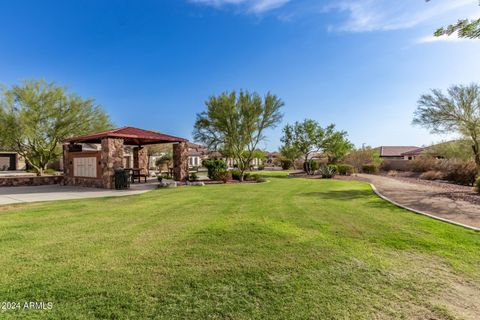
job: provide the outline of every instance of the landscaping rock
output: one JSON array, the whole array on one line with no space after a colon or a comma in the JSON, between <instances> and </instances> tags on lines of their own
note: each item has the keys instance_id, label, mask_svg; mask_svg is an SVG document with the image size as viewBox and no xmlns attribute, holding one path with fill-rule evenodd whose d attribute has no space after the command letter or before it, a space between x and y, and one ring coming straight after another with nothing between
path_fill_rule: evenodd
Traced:
<instances>
[{"instance_id":1,"label":"landscaping rock","mask_svg":"<svg viewBox=\"0 0 480 320\"><path fill-rule=\"evenodd\" d=\"M175 181L162 181L161 183L160 181L158 187L161 188L176 188L177 186L177 182Z\"/></svg>"}]
</instances>

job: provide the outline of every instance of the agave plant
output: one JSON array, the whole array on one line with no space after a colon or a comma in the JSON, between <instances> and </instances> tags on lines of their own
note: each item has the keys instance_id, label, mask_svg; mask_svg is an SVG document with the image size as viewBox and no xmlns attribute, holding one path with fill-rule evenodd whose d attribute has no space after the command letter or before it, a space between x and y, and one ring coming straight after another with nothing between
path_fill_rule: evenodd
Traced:
<instances>
[{"instance_id":1,"label":"agave plant","mask_svg":"<svg viewBox=\"0 0 480 320\"><path fill-rule=\"evenodd\" d=\"M324 178L330 179L332 178L336 175L337 171L336 167L332 165L325 165L321 167L320 166L319 172L323 179Z\"/></svg>"}]
</instances>

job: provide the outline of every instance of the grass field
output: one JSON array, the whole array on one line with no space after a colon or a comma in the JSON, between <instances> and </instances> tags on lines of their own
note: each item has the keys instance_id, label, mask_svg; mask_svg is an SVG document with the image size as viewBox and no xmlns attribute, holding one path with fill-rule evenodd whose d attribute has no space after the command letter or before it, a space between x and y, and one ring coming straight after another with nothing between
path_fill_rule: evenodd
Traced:
<instances>
[{"instance_id":1,"label":"grass field","mask_svg":"<svg viewBox=\"0 0 480 320\"><path fill-rule=\"evenodd\" d=\"M219 319L435 319L477 318L480 310L480 234L398 209L375 196L368 185L359 182L289 178L282 173L270 174L268 183L241 185L218 185L158 190L138 196L43 203L0 207L0 301L24 302L29 301L53 302L52 310L1 310L0 318L44 318Z\"/></svg>"}]
</instances>

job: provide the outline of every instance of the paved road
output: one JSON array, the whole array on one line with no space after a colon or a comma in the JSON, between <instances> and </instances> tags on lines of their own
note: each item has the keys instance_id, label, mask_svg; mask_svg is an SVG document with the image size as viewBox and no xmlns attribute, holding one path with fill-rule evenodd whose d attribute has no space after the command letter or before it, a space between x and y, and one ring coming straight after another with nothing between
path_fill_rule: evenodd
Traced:
<instances>
[{"instance_id":1,"label":"paved road","mask_svg":"<svg viewBox=\"0 0 480 320\"><path fill-rule=\"evenodd\" d=\"M91 188L76 187L55 185L37 186L13 187L0 187L0 205L28 202L47 201L77 199L119 196L124 196L144 193L157 187L156 186L155 182L148 182L145 184L136 184L132 185L130 190L114 190Z\"/></svg>"},{"instance_id":2,"label":"paved road","mask_svg":"<svg viewBox=\"0 0 480 320\"><path fill-rule=\"evenodd\" d=\"M358 180L368 181L374 185L380 193L387 197L404 206L418 210L429 214L473 227L480 228L480 206L464 200L455 200L445 196L445 189L434 186L429 186L400 180L389 177L373 175L358 174Z\"/></svg>"}]
</instances>

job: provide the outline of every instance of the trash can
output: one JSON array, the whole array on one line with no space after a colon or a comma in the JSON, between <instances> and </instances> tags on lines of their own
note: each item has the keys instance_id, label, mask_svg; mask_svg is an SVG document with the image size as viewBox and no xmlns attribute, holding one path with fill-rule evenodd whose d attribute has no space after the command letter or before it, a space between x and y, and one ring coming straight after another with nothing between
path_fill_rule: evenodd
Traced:
<instances>
[{"instance_id":1,"label":"trash can","mask_svg":"<svg viewBox=\"0 0 480 320\"><path fill-rule=\"evenodd\" d=\"M118 168L120 169L115 169L115 173L114 177L115 181L115 189L120 190L125 189L129 189L130 185L129 180L129 173L122 168Z\"/></svg>"}]
</instances>

